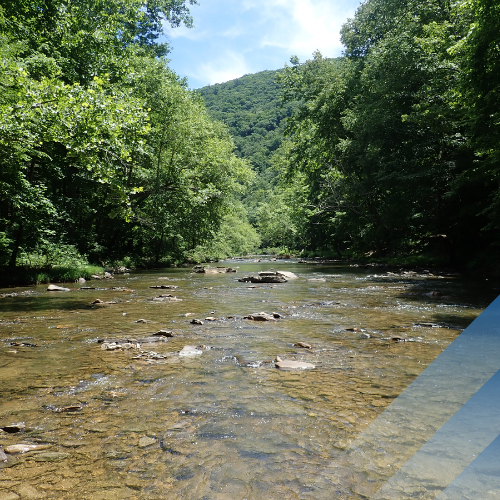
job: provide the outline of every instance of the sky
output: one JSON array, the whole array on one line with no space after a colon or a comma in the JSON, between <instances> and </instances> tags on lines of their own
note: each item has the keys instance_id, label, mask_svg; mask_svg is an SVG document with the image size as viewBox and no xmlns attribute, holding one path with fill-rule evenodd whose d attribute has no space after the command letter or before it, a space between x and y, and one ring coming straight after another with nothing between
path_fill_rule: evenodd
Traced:
<instances>
[{"instance_id":1,"label":"sky","mask_svg":"<svg viewBox=\"0 0 500 500\"><path fill-rule=\"evenodd\" d=\"M357 0L198 0L199 5L189 6L194 22L194 28L189 29L184 27L165 29L172 50L168 57L170 61L169 65L179 76L188 78L189 87L193 89L227 81L252 73L283 68L292 55L297 55L301 61L310 59L314 51L319 50L324 57L336 57L342 54L339 31L342 25L348 18L352 18L361 1Z\"/></svg>"}]
</instances>

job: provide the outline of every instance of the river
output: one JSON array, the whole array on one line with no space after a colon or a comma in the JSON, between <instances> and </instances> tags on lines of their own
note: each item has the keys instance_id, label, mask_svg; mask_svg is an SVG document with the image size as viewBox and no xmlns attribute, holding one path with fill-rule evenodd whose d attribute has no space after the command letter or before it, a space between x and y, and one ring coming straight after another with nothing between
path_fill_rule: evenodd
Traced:
<instances>
[{"instance_id":1,"label":"river","mask_svg":"<svg viewBox=\"0 0 500 500\"><path fill-rule=\"evenodd\" d=\"M206 499L229 500L362 498L352 483L371 480L354 462L351 479L339 480L338 468L351 442L422 372L499 293L498 283L479 277L355 267L340 263L305 263L264 260L260 261L234 260L221 264L238 268L236 273L202 274L187 268L134 272L109 279L69 285L71 292L48 292L45 285L0 290L1 380L0 427L24 423L18 432L0 432L0 445L6 450L17 444L34 445L24 453L7 453L0 475L0 500L23 498L108 499ZM282 284L255 284L237 282L239 276L271 269L291 271L299 277ZM171 331L174 336L126 350L105 350L99 340L141 339L161 330ZM312 363L314 370L284 371L274 367L275 357ZM261 311L282 316L273 321L251 321L243 316ZM179 354L185 346L196 346L200 352L188 357ZM311 348L293 346L298 342L310 344ZM163 285L173 288L149 288Z\"/></svg>"}]
</instances>

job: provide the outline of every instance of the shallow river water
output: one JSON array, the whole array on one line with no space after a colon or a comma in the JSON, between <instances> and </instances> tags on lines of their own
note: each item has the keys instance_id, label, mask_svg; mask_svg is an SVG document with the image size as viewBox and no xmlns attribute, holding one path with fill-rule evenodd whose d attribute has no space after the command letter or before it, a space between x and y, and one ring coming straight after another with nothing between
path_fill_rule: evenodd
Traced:
<instances>
[{"instance_id":1,"label":"shallow river water","mask_svg":"<svg viewBox=\"0 0 500 500\"><path fill-rule=\"evenodd\" d=\"M349 446L386 407L422 372L499 293L498 285L487 279L353 267L345 264L301 264L289 261L263 261L231 261L223 264L238 267L237 273L200 274L181 268L116 275L114 279L67 285L70 292L48 292L46 285L0 290L0 427L23 422L27 428L18 432L0 432L0 446L7 450L14 444L38 445L26 453L8 453L0 464L0 500L25 498L104 499L225 499L230 500L367 498L364 483L377 485L380 480L354 457L346 463ZM141 344L140 349L107 351L97 340L143 338L162 329L172 330L174 336L161 343ZM295 272L299 277L282 284L251 284L238 282L236 277L272 268ZM312 362L312 370L284 371L275 368L275 358ZM242 319L245 315L262 311L280 313L276 321L261 322ZM185 345L202 346L202 353L192 356L178 355ZM152 300L167 293L183 300ZM389 464L399 459L389 450L384 458ZM179 288L162 290L149 287L162 284ZM293 346L298 341L313 345L310 349ZM96 299L115 303L91 305ZM191 319L202 319L203 325L190 324Z\"/></svg>"}]
</instances>

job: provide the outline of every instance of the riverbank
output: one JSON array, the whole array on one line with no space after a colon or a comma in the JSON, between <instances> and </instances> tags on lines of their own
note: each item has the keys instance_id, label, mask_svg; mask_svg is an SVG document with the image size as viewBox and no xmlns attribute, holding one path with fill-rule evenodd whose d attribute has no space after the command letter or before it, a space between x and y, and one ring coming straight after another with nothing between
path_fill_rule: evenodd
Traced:
<instances>
[{"instance_id":1,"label":"riverbank","mask_svg":"<svg viewBox=\"0 0 500 500\"><path fill-rule=\"evenodd\" d=\"M86 280L91 279L93 275L101 275L106 271L101 266L89 265L81 265L77 266L56 266L41 268L19 267L14 268L4 267L0 268L0 287L5 287L29 285L33 285L47 283L64 283L75 282L82 278Z\"/></svg>"}]
</instances>

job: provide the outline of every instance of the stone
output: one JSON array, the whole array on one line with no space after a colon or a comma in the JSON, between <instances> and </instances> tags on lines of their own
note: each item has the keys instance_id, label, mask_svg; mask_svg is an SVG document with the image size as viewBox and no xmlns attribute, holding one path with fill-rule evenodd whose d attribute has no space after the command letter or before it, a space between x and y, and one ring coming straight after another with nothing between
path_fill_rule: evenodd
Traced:
<instances>
[{"instance_id":1,"label":"stone","mask_svg":"<svg viewBox=\"0 0 500 500\"><path fill-rule=\"evenodd\" d=\"M114 301L104 301L100 299L97 299L91 303L91 305L95 305L102 306L111 304L115 304L118 302Z\"/></svg>"},{"instance_id":2,"label":"stone","mask_svg":"<svg viewBox=\"0 0 500 500\"><path fill-rule=\"evenodd\" d=\"M71 290L68 288L62 287L55 285L51 284L47 286L47 291L62 291L66 292Z\"/></svg>"},{"instance_id":3,"label":"stone","mask_svg":"<svg viewBox=\"0 0 500 500\"><path fill-rule=\"evenodd\" d=\"M297 342L293 344L296 347L304 348L309 349L311 349L313 346L310 344L303 342Z\"/></svg>"},{"instance_id":4,"label":"stone","mask_svg":"<svg viewBox=\"0 0 500 500\"><path fill-rule=\"evenodd\" d=\"M153 438L145 436L140 438L138 444L139 448L145 448L151 445L156 443L158 441L154 438Z\"/></svg>"},{"instance_id":5,"label":"stone","mask_svg":"<svg viewBox=\"0 0 500 500\"><path fill-rule=\"evenodd\" d=\"M280 275L281 275L288 279L295 279L299 277L292 272L284 271L277 271L277 274Z\"/></svg>"},{"instance_id":6,"label":"stone","mask_svg":"<svg viewBox=\"0 0 500 500\"><path fill-rule=\"evenodd\" d=\"M403 342L407 341L407 339L403 337L399 336L395 336L391 337L391 341L392 340L396 342Z\"/></svg>"},{"instance_id":7,"label":"stone","mask_svg":"<svg viewBox=\"0 0 500 500\"><path fill-rule=\"evenodd\" d=\"M134 322L137 323L149 323L152 321L144 319L140 319Z\"/></svg>"},{"instance_id":8,"label":"stone","mask_svg":"<svg viewBox=\"0 0 500 500\"><path fill-rule=\"evenodd\" d=\"M211 316L209 316L205 318L205 321L216 321L218 318Z\"/></svg>"},{"instance_id":9,"label":"stone","mask_svg":"<svg viewBox=\"0 0 500 500\"><path fill-rule=\"evenodd\" d=\"M69 457L71 454L64 452L51 452L39 451L41 452L36 452L32 454L32 456L36 462L59 462Z\"/></svg>"},{"instance_id":10,"label":"stone","mask_svg":"<svg viewBox=\"0 0 500 500\"><path fill-rule=\"evenodd\" d=\"M49 446L46 445L28 444L23 443L19 444L15 444L7 446L4 449L5 453L10 454L20 454L36 450L45 449Z\"/></svg>"},{"instance_id":11,"label":"stone","mask_svg":"<svg viewBox=\"0 0 500 500\"><path fill-rule=\"evenodd\" d=\"M86 283L86 279L82 277L81 277L76 281L79 283Z\"/></svg>"},{"instance_id":12,"label":"stone","mask_svg":"<svg viewBox=\"0 0 500 500\"><path fill-rule=\"evenodd\" d=\"M284 283L288 281L286 277L274 271L272 272L261 272L256 276L245 276L237 280L240 282L263 283Z\"/></svg>"},{"instance_id":13,"label":"stone","mask_svg":"<svg viewBox=\"0 0 500 500\"><path fill-rule=\"evenodd\" d=\"M179 286L171 285L154 285L149 287L149 288L156 289L177 289L178 287Z\"/></svg>"},{"instance_id":14,"label":"stone","mask_svg":"<svg viewBox=\"0 0 500 500\"><path fill-rule=\"evenodd\" d=\"M195 356L200 355L204 352L203 351L195 346L189 345L187 345L183 347L183 349L179 352L179 356L191 357Z\"/></svg>"},{"instance_id":15,"label":"stone","mask_svg":"<svg viewBox=\"0 0 500 500\"><path fill-rule=\"evenodd\" d=\"M295 370L314 369L315 365L306 362L290 360L283 360L277 356L276 359L275 366L280 369L285 370Z\"/></svg>"},{"instance_id":16,"label":"stone","mask_svg":"<svg viewBox=\"0 0 500 500\"><path fill-rule=\"evenodd\" d=\"M15 493L11 491L1 491L0 494L0 500L15 500L20 499L20 496Z\"/></svg>"},{"instance_id":17,"label":"stone","mask_svg":"<svg viewBox=\"0 0 500 500\"><path fill-rule=\"evenodd\" d=\"M276 321L276 319L274 315L263 312L259 312L261 313L248 314L250 315L244 316L244 319L249 319L255 321Z\"/></svg>"},{"instance_id":18,"label":"stone","mask_svg":"<svg viewBox=\"0 0 500 500\"><path fill-rule=\"evenodd\" d=\"M225 273L233 273L237 272L237 270L233 268L227 267L214 267L208 266L198 265L193 268L194 273L216 274Z\"/></svg>"},{"instance_id":19,"label":"stone","mask_svg":"<svg viewBox=\"0 0 500 500\"><path fill-rule=\"evenodd\" d=\"M197 319L193 319L189 322L192 324L197 325L202 325L205 323L201 320Z\"/></svg>"},{"instance_id":20,"label":"stone","mask_svg":"<svg viewBox=\"0 0 500 500\"><path fill-rule=\"evenodd\" d=\"M16 488L17 493L21 496L22 499L28 499L26 500L45 498L45 494L41 492L31 485L29 484L23 484Z\"/></svg>"},{"instance_id":21,"label":"stone","mask_svg":"<svg viewBox=\"0 0 500 500\"><path fill-rule=\"evenodd\" d=\"M10 433L15 433L20 432L26 430L26 425L23 421L18 423L11 424L4 426L0 427L3 431Z\"/></svg>"},{"instance_id":22,"label":"stone","mask_svg":"<svg viewBox=\"0 0 500 500\"><path fill-rule=\"evenodd\" d=\"M5 462L9 461L8 460L8 458L6 454L3 449L0 448L0 461Z\"/></svg>"},{"instance_id":23,"label":"stone","mask_svg":"<svg viewBox=\"0 0 500 500\"><path fill-rule=\"evenodd\" d=\"M164 330L162 329L155 333L153 333L153 336L168 337L174 337L174 335L172 331L168 330Z\"/></svg>"}]
</instances>

